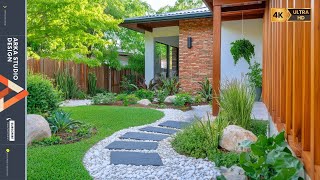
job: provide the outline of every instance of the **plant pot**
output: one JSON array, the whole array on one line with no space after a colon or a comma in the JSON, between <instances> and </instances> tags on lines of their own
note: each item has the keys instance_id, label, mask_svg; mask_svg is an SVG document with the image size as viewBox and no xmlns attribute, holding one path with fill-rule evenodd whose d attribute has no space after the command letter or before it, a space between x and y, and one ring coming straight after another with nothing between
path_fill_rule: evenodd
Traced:
<instances>
[{"instance_id":1,"label":"plant pot","mask_svg":"<svg viewBox=\"0 0 320 180\"><path fill-rule=\"evenodd\" d=\"M255 101L260 101L262 92L262 88L260 87L256 87L255 90L256 94Z\"/></svg>"}]
</instances>

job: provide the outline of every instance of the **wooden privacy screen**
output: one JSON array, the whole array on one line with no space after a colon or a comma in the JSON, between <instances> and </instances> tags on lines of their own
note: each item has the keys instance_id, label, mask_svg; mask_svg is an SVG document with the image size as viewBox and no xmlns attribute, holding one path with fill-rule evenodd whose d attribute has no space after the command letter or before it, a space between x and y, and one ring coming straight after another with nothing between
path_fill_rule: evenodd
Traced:
<instances>
[{"instance_id":1,"label":"wooden privacy screen","mask_svg":"<svg viewBox=\"0 0 320 180\"><path fill-rule=\"evenodd\" d=\"M28 65L28 70L29 70L35 73L40 73L46 75L51 78L54 78L54 75L58 72L67 70L76 80L81 90L87 91L88 75L90 72L95 74L97 78L97 87L101 89L107 90L111 92L118 93L120 92L120 84L123 76L132 74L131 70L123 70L119 71L112 69L107 66L103 66L91 68L84 64L77 64L71 61L56 61L47 59L37 60L30 59L27 61Z\"/></svg>"},{"instance_id":2,"label":"wooden privacy screen","mask_svg":"<svg viewBox=\"0 0 320 180\"><path fill-rule=\"evenodd\" d=\"M313 179L320 179L320 104L320 87L320 58L319 51L320 53L319 8L320 0L271 0L267 2L264 16L263 33L263 44L264 48L263 57L263 99L279 131L285 130L289 144L298 157L302 159L309 176ZM270 14L271 8L308 8L312 7L312 22L295 22L279 23L271 22Z\"/></svg>"}]
</instances>

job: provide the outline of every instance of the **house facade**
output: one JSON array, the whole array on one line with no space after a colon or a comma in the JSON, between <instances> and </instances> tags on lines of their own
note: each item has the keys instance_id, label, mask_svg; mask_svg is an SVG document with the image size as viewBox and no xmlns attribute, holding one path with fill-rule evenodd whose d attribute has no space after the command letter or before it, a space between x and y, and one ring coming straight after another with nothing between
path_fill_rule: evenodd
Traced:
<instances>
[{"instance_id":1,"label":"house facade","mask_svg":"<svg viewBox=\"0 0 320 180\"><path fill-rule=\"evenodd\" d=\"M162 75L170 76L175 75L179 77L182 91L196 93L200 87L199 82L202 82L207 76L212 81L213 63L213 25L212 12L206 7L196 9L139 17L130 18L125 20L122 26L145 34L145 47L146 51L145 64L145 77L147 82ZM243 78L248 71L249 66L246 62L241 61L235 66L230 51L230 43L238 39L243 38L249 39L255 46L255 50L256 54L252 61L262 62L262 13L260 18L250 19L246 17L242 20L231 21L227 20L222 23L222 58L221 71L222 79ZM168 46L167 58L167 65L161 66L164 62L157 55L157 43ZM188 41L191 41L191 43L188 48ZM164 69L163 67L169 67Z\"/></svg>"}]
</instances>

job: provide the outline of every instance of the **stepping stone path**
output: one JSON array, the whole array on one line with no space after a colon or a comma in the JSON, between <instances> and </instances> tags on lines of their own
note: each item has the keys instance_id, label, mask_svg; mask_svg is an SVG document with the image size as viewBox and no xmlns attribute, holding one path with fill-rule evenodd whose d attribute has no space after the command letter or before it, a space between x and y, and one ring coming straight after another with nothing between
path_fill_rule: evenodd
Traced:
<instances>
[{"instance_id":1,"label":"stepping stone path","mask_svg":"<svg viewBox=\"0 0 320 180\"><path fill-rule=\"evenodd\" d=\"M164 139L177 132L181 129L191 124L187 122L171 121L167 121L162 123L157 127L150 126L139 129L142 132L128 132L121 136L120 139L126 139L131 141L115 141L109 144L105 149L115 150L111 152L111 164L118 165L122 164L125 165L148 166L148 165L155 166L162 166L163 164L161 159L158 153L131 152L134 150L156 150L158 146L158 142ZM118 150L128 150L126 151L116 151Z\"/></svg>"}]
</instances>

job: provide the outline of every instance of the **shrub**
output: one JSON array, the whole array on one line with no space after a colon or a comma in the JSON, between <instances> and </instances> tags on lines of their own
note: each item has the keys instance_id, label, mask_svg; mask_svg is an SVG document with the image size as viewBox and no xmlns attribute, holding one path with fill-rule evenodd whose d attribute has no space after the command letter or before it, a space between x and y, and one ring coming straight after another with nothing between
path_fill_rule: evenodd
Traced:
<instances>
[{"instance_id":1,"label":"shrub","mask_svg":"<svg viewBox=\"0 0 320 180\"><path fill-rule=\"evenodd\" d=\"M131 95L127 95L124 101L124 104L127 105L137 104L138 100L139 102L139 98L138 98L133 94L129 94Z\"/></svg>"},{"instance_id":2,"label":"shrub","mask_svg":"<svg viewBox=\"0 0 320 180\"><path fill-rule=\"evenodd\" d=\"M184 106L188 103L189 104L193 103L193 101L192 96L186 93L179 93L181 94L177 94L175 99L173 103L175 106L179 106L180 107Z\"/></svg>"},{"instance_id":3,"label":"shrub","mask_svg":"<svg viewBox=\"0 0 320 180\"><path fill-rule=\"evenodd\" d=\"M252 119L251 124L248 130L250 131L257 136L263 135L267 135L268 127L268 121L260 120L253 120Z\"/></svg>"},{"instance_id":4,"label":"shrub","mask_svg":"<svg viewBox=\"0 0 320 180\"><path fill-rule=\"evenodd\" d=\"M159 104L163 104L165 100L168 95L168 93L166 91L162 90L158 90L156 94L157 94L157 97Z\"/></svg>"},{"instance_id":5,"label":"shrub","mask_svg":"<svg viewBox=\"0 0 320 180\"><path fill-rule=\"evenodd\" d=\"M290 150L289 150L285 141L284 131L277 136L268 138L264 135L259 136L258 141L250 145L251 149L251 152L245 153L241 153L240 158L240 164L242 168L246 171L246 175L253 179L300 179L299 174L303 169L303 165L301 164L300 160L293 156Z\"/></svg>"},{"instance_id":6,"label":"shrub","mask_svg":"<svg viewBox=\"0 0 320 180\"><path fill-rule=\"evenodd\" d=\"M216 162L215 163L217 167L224 166L229 168L230 167L234 165L240 164L239 163L239 154L234 152L226 152L218 150L211 150L213 151L209 151L208 159L214 162Z\"/></svg>"},{"instance_id":7,"label":"shrub","mask_svg":"<svg viewBox=\"0 0 320 180\"><path fill-rule=\"evenodd\" d=\"M179 78L175 76L170 78L161 77L161 85L160 85L162 90L167 91L169 95L173 95L177 93L178 93L180 84L179 82Z\"/></svg>"},{"instance_id":8,"label":"shrub","mask_svg":"<svg viewBox=\"0 0 320 180\"><path fill-rule=\"evenodd\" d=\"M59 72L56 74L55 75L55 83L57 87L63 94L65 99L78 99L79 95L79 90L78 86L74 77L70 75L67 71L63 72Z\"/></svg>"},{"instance_id":9,"label":"shrub","mask_svg":"<svg viewBox=\"0 0 320 180\"><path fill-rule=\"evenodd\" d=\"M27 89L29 93L29 95L27 99L27 108L28 114L48 114L55 110L59 108L59 103L61 100L61 93L56 89L54 87L52 83L46 76L35 74L29 74L27 78Z\"/></svg>"},{"instance_id":10,"label":"shrub","mask_svg":"<svg viewBox=\"0 0 320 180\"><path fill-rule=\"evenodd\" d=\"M89 73L88 78L88 94L92 96L95 96L96 95L97 87L97 79L95 74L91 73Z\"/></svg>"},{"instance_id":11,"label":"shrub","mask_svg":"<svg viewBox=\"0 0 320 180\"><path fill-rule=\"evenodd\" d=\"M126 94L130 94L137 90L137 86L135 84L134 76L124 76L123 75L122 80L120 83L121 91Z\"/></svg>"},{"instance_id":12,"label":"shrub","mask_svg":"<svg viewBox=\"0 0 320 180\"><path fill-rule=\"evenodd\" d=\"M51 145L55 145L60 144L62 140L61 137L54 135L48 138L46 138L40 141L35 141L31 144L36 145L47 146Z\"/></svg>"},{"instance_id":13,"label":"shrub","mask_svg":"<svg viewBox=\"0 0 320 180\"><path fill-rule=\"evenodd\" d=\"M249 67L250 70L251 71L246 74L248 76L248 80L249 80L251 86L255 88L256 87L262 87L262 70L259 63L255 62L254 63L254 64Z\"/></svg>"},{"instance_id":14,"label":"shrub","mask_svg":"<svg viewBox=\"0 0 320 180\"><path fill-rule=\"evenodd\" d=\"M149 90L143 89L141 89L135 92L136 97L140 98L141 99L147 99L151 101L152 103L154 96L154 92Z\"/></svg>"},{"instance_id":15,"label":"shrub","mask_svg":"<svg viewBox=\"0 0 320 180\"><path fill-rule=\"evenodd\" d=\"M70 113L65 112L61 110L58 110L51 114L47 120L50 126L51 131L55 134L59 132L63 132L72 128L72 126L77 124L81 124L80 122L72 120L71 117Z\"/></svg>"},{"instance_id":16,"label":"shrub","mask_svg":"<svg viewBox=\"0 0 320 180\"><path fill-rule=\"evenodd\" d=\"M205 78L204 82L199 82L200 86L201 84L201 90L198 92L199 96L200 94L202 98L206 99L207 102L210 102L212 99L212 91L213 93L212 85L209 80L208 78Z\"/></svg>"},{"instance_id":17,"label":"shrub","mask_svg":"<svg viewBox=\"0 0 320 180\"><path fill-rule=\"evenodd\" d=\"M92 98L92 103L96 105L107 104L111 104L115 102L116 100L116 95L113 93L107 93L105 94L98 94Z\"/></svg>"},{"instance_id":18,"label":"shrub","mask_svg":"<svg viewBox=\"0 0 320 180\"><path fill-rule=\"evenodd\" d=\"M222 112L221 114L226 117L227 120L232 124L238 125L246 129L250 128L251 115L252 109L254 104L255 96L253 89L241 80L241 81L235 79L230 81L227 80L225 84L224 84L220 93L220 97L218 101Z\"/></svg>"}]
</instances>

